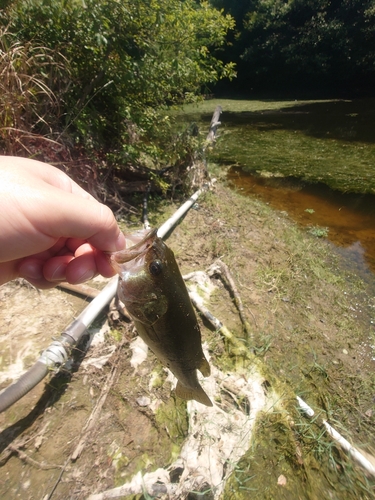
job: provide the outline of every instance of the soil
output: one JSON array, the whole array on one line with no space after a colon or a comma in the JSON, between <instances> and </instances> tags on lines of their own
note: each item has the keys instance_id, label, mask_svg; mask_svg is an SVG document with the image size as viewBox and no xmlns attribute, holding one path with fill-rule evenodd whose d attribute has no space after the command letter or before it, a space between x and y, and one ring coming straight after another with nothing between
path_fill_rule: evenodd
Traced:
<instances>
[{"instance_id":1,"label":"soil","mask_svg":"<svg viewBox=\"0 0 375 500\"><path fill-rule=\"evenodd\" d=\"M358 448L371 455L375 449L375 362L374 347L375 303L373 290L350 272L328 244L298 228L285 213L274 211L257 199L243 197L228 187L222 178L211 192L204 195L171 234L167 242L174 252L183 274L207 269L218 257L228 265L244 305L251 331L247 339L232 296L217 277L212 278L216 288L207 307L256 357L261 368L267 390L273 389L282 402L259 416L247 452L234 468L222 498L233 499L307 498L374 498L374 481L325 434L320 421L309 421L297 408L295 395L299 395ZM0 416L0 496L4 499L81 499L124 483L139 471L148 472L167 466L175 459L188 431L186 404L175 398L165 372L151 353L139 367L132 366L132 342L137 335L127 318L109 321L106 310L97 320L67 365L58 374L53 374ZM1 387L6 387L36 361L37 357L85 306L85 299L63 290L38 291L20 280L0 287L2 306L0 313ZM200 318L203 341L207 343L213 365L227 370L238 365L239 357L225 339ZM171 215L180 204L154 200L149 210L151 225L157 226ZM146 402L156 396L161 404L157 411ZM96 418L87 433L88 421L96 407ZM82 451L76 458L73 454L82 438ZM96 279L90 285L101 288L104 280ZM126 221L128 229L133 230L134 222Z\"/></svg>"}]
</instances>

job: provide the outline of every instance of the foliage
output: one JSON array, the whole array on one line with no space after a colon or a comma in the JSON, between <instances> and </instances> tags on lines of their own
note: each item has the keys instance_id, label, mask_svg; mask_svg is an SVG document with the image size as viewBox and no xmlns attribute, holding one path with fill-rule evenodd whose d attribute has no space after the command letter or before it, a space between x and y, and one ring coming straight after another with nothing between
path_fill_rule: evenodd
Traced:
<instances>
[{"instance_id":1,"label":"foliage","mask_svg":"<svg viewBox=\"0 0 375 500\"><path fill-rule=\"evenodd\" d=\"M18 0L8 12L11 32L16 33L19 42L40 45L63 55L68 63L66 78L70 83L64 89L52 87L62 108L60 119L64 131L75 132L77 140L85 139L91 146L116 148L122 157L138 160L145 143L148 147L148 154L154 159L160 150L153 141L155 135L164 135L170 128L170 124L160 116L160 108L167 104L193 99L207 85L221 78L234 76L233 64L224 65L214 52L224 44L227 31L232 27L233 21L229 14L225 16L205 2L166 0L138 1L122 0ZM160 128L159 134L153 132L156 127Z\"/></svg>"},{"instance_id":2,"label":"foliage","mask_svg":"<svg viewBox=\"0 0 375 500\"><path fill-rule=\"evenodd\" d=\"M235 49L231 51L231 55L238 64L240 80L257 88L266 87L275 89L288 88L343 89L372 88L375 78L375 53L374 49L375 25L375 0L351 0L339 1L317 0L250 0L246 2L239 0L212 0L212 4L225 10L235 16L237 33L234 41Z\"/></svg>"}]
</instances>

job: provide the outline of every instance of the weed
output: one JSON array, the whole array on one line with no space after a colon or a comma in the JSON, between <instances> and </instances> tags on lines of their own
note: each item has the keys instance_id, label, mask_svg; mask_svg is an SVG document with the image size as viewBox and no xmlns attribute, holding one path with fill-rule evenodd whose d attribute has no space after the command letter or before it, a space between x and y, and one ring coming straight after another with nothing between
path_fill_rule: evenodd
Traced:
<instances>
[{"instance_id":1,"label":"weed","mask_svg":"<svg viewBox=\"0 0 375 500\"><path fill-rule=\"evenodd\" d=\"M329 229L330 228L326 227L312 226L308 231L308 233L316 237L321 238L326 238L328 237Z\"/></svg>"},{"instance_id":2,"label":"weed","mask_svg":"<svg viewBox=\"0 0 375 500\"><path fill-rule=\"evenodd\" d=\"M5 27L0 32L0 135L3 151L9 154L16 153L15 146L21 143L27 151L27 139L35 137L35 133L41 132L51 134L59 113L59 106L57 97L52 91L49 85L52 78L59 79L59 73L63 66L63 59L58 53L42 46L35 45L30 42L25 44L15 41L12 34L8 33Z\"/></svg>"}]
</instances>

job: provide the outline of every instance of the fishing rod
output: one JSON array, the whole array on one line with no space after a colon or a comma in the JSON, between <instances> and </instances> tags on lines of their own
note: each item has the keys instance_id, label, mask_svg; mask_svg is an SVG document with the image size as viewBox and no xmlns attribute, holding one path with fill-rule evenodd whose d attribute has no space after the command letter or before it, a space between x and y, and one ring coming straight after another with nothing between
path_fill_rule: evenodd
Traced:
<instances>
[{"instance_id":1,"label":"fishing rod","mask_svg":"<svg viewBox=\"0 0 375 500\"><path fill-rule=\"evenodd\" d=\"M33 389L51 371L56 372L66 363L73 349L80 341L90 325L102 310L116 295L118 283L118 277L114 276L97 296L86 307L78 316L42 353L34 365L15 382L3 390L0 394L0 413L6 410ZM209 187L206 185L198 190L157 230L157 236L163 239L172 229L177 223L194 204L202 193Z\"/></svg>"}]
</instances>

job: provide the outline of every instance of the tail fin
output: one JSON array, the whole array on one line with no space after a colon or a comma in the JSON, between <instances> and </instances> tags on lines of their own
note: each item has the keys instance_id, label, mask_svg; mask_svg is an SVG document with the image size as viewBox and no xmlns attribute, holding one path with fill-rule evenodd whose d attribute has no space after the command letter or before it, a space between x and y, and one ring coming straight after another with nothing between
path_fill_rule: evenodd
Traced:
<instances>
[{"instance_id":1,"label":"tail fin","mask_svg":"<svg viewBox=\"0 0 375 500\"><path fill-rule=\"evenodd\" d=\"M176 388L176 395L182 399L187 400L194 400L204 405L211 407L213 405L211 401L200 385L194 389L187 388L178 381Z\"/></svg>"}]
</instances>

